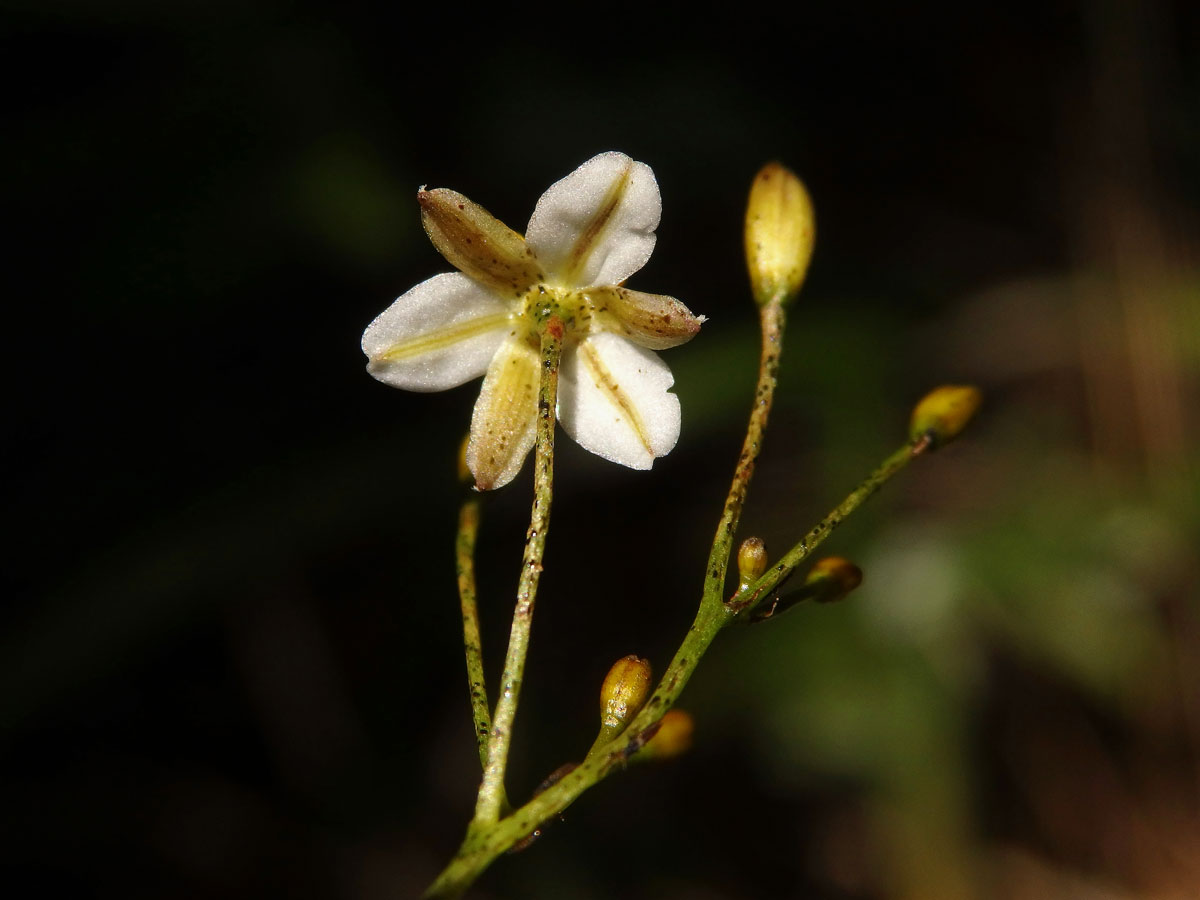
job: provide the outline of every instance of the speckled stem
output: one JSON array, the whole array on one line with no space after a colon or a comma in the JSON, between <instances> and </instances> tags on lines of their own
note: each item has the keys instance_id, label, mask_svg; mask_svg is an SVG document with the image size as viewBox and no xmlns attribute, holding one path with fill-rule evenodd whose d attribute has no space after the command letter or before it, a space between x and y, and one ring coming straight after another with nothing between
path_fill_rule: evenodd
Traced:
<instances>
[{"instance_id":1,"label":"speckled stem","mask_svg":"<svg viewBox=\"0 0 1200 900\"><path fill-rule=\"evenodd\" d=\"M540 330L541 358L534 474L534 498L499 697L495 708L483 777L469 834L496 823L504 805L504 782L511 737L511 731L517 708L530 637L533 613L549 524L553 485L553 462L556 402L563 333L562 320L556 315L550 315Z\"/></svg>"},{"instance_id":2,"label":"speckled stem","mask_svg":"<svg viewBox=\"0 0 1200 900\"><path fill-rule=\"evenodd\" d=\"M753 594L758 601L765 597L826 539L832 530L929 445L925 438L900 447L761 578L727 603L702 603L696 617L650 699L625 730L609 743L593 748L583 763L510 815L487 826L471 828L458 853L426 893L426 898L452 898L460 896L498 856L538 829L541 824L556 817L589 788L626 765L630 758L652 737L662 716L674 705L707 649L723 628L740 618L739 613L754 606L738 602Z\"/></svg>"},{"instance_id":3,"label":"speckled stem","mask_svg":"<svg viewBox=\"0 0 1200 900\"><path fill-rule=\"evenodd\" d=\"M485 792L501 789L511 717L501 723L501 709L509 695L507 689L501 696L493 726L493 753L486 768L474 819L461 849L425 895L430 898L457 897L501 854L572 803L581 793L623 765L652 734L664 714L673 706L706 650L721 629L737 617L723 602L724 583L734 536L766 428L776 386L786 316L781 297L760 307L762 342L758 381L743 447L710 554L702 599L696 618L653 694L626 730L607 744L594 746L583 763L562 780L501 821L496 818L497 805L490 799L485 807ZM516 659L516 690L520 684L520 672L528 639L528 619L532 612L532 592L527 616L522 611L526 575L535 589L537 572L528 567L534 539L526 547L526 561L509 650L509 663ZM538 457L535 480L543 475L543 425L548 425L545 443L553 449L553 393L549 393L549 420L539 412ZM543 335L543 402L547 397L547 343ZM551 470L547 461L544 513L548 517ZM542 494L535 483L534 521L538 518ZM508 686L510 669L507 664L503 682ZM488 773L494 770L499 772L489 783ZM552 378L557 379L557 357ZM544 528L539 531L544 544ZM515 690L512 705L515 712Z\"/></svg>"},{"instance_id":4,"label":"speckled stem","mask_svg":"<svg viewBox=\"0 0 1200 900\"><path fill-rule=\"evenodd\" d=\"M829 513L756 581L739 590L725 605L731 612L738 614L755 608L786 580L843 521L913 459L927 450L930 445L930 437L924 436L905 444L895 451L836 507Z\"/></svg>"},{"instance_id":5,"label":"speckled stem","mask_svg":"<svg viewBox=\"0 0 1200 900\"><path fill-rule=\"evenodd\" d=\"M480 518L480 500L476 497L470 497L461 506L455 547L457 579L461 607L465 655L472 712L481 766L486 767L491 721L482 657L482 649L477 608L474 554Z\"/></svg>"},{"instance_id":6,"label":"speckled stem","mask_svg":"<svg viewBox=\"0 0 1200 900\"><path fill-rule=\"evenodd\" d=\"M754 471L755 462L760 452L776 388L786 317L782 296L778 296L760 307L760 324L762 339L758 378L746 435L712 546L706 570L702 602L714 607L722 602L727 569L740 516Z\"/></svg>"},{"instance_id":7,"label":"speckled stem","mask_svg":"<svg viewBox=\"0 0 1200 900\"><path fill-rule=\"evenodd\" d=\"M629 759L652 737L662 717L678 698L700 659L718 633L734 617L720 605L716 608L702 607L675 656L650 699L626 730L605 745L594 748L586 760L548 789L538 794L522 807L499 821L483 826L473 825L455 857L425 894L425 898L458 898L497 857L537 830L541 824L554 818L569 806L585 791L614 772L624 768Z\"/></svg>"}]
</instances>

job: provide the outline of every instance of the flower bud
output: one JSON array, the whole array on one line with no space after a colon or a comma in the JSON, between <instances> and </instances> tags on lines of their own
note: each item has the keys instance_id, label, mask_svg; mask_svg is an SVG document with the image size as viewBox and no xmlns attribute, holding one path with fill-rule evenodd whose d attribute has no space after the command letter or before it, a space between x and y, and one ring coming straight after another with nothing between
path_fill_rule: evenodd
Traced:
<instances>
[{"instance_id":1,"label":"flower bud","mask_svg":"<svg viewBox=\"0 0 1200 900\"><path fill-rule=\"evenodd\" d=\"M803 602L810 601L829 603L840 601L861 584L863 576L861 569L843 557L827 557L816 562L809 571L802 585L797 589L777 598L773 601L754 611L749 621L760 622L774 618Z\"/></svg>"},{"instance_id":2,"label":"flower bud","mask_svg":"<svg viewBox=\"0 0 1200 900\"><path fill-rule=\"evenodd\" d=\"M831 603L842 599L861 584L863 575L861 569L845 558L835 556L821 559L810 570L805 580L805 588L811 591L810 598L820 603Z\"/></svg>"},{"instance_id":3,"label":"flower bud","mask_svg":"<svg viewBox=\"0 0 1200 900\"><path fill-rule=\"evenodd\" d=\"M642 760L664 760L679 756L690 748L694 731L694 721L692 716L682 709L674 708L664 714L654 734L636 754L635 759Z\"/></svg>"},{"instance_id":4,"label":"flower bud","mask_svg":"<svg viewBox=\"0 0 1200 900\"><path fill-rule=\"evenodd\" d=\"M776 299L780 302L787 302L797 294L804 280L812 253L815 236L815 219L811 200L802 182L789 170L775 161L764 166L752 182L745 220L745 249L752 290L756 301L760 306Z\"/></svg>"},{"instance_id":5,"label":"flower bud","mask_svg":"<svg viewBox=\"0 0 1200 900\"><path fill-rule=\"evenodd\" d=\"M739 548L737 556L737 562L741 584L744 586L754 582L762 575L766 568L768 560L764 542L760 538L750 537L743 541Z\"/></svg>"},{"instance_id":6,"label":"flower bud","mask_svg":"<svg viewBox=\"0 0 1200 900\"><path fill-rule=\"evenodd\" d=\"M946 385L937 388L925 396L914 408L909 429L910 439L916 442L926 439L933 450L958 436L981 406L982 395L978 388L971 386Z\"/></svg>"},{"instance_id":7,"label":"flower bud","mask_svg":"<svg viewBox=\"0 0 1200 900\"><path fill-rule=\"evenodd\" d=\"M622 732L629 720L640 710L650 692L651 667L648 661L632 654L617 661L610 669L602 684L600 695L601 733L602 740L609 740Z\"/></svg>"}]
</instances>

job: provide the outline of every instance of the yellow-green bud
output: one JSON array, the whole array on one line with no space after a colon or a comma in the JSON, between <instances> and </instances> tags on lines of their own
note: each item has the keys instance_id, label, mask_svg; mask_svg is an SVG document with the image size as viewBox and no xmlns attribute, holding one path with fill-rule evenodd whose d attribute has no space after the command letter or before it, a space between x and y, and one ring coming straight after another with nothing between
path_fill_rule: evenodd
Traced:
<instances>
[{"instance_id":1,"label":"yellow-green bud","mask_svg":"<svg viewBox=\"0 0 1200 900\"><path fill-rule=\"evenodd\" d=\"M629 655L619 660L611 667L602 684L600 696L601 733L604 740L609 740L622 732L629 721L642 707L650 691L651 667L648 661L635 655Z\"/></svg>"},{"instance_id":2,"label":"yellow-green bud","mask_svg":"<svg viewBox=\"0 0 1200 900\"><path fill-rule=\"evenodd\" d=\"M978 388L971 386L947 385L937 388L925 396L914 408L909 428L910 438L914 442L925 440L934 449L952 440L959 435L980 407L983 397Z\"/></svg>"},{"instance_id":3,"label":"yellow-green bud","mask_svg":"<svg viewBox=\"0 0 1200 900\"><path fill-rule=\"evenodd\" d=\"M694 721L691 715L683 710L675 708L665 713L653 735L634 757L641 760L665 760L681 755L690 748L694 731Z\"/></svg>"},{"instance_id":4,"label":"yellow-green bud","mask_svg":"<svg viewBox=\"0 0 1200 900\"><path fill-rule=\"evenodd\" d=\"M764 542L758 537L749 537L743 541L739 548L737 556L737 563L741 584L747 585L757 580L766 569L768 560Z\"/></svg>"},{"instance_id":5,"label":"yellow-green bud","mask_svg":"<svg viewBox=\"0 0 1200 900\"><path fill-rule=\"evenodd\" d=\"M845 558L835 556L821 559L810 570L805 580L805 588L812 591L811 598L820 603L836 602L842 599L861 584L863 576L861 569Z\"/></svg>"},{"instance_id":6,"label":"yellow-green bud","mask_svg":"<svg viewBox=\"0 0 1200 900\"><path fill-rule=\"evenodd\" d=\"M762 306L777 298L781 302L787 302L797 294L805 278L815 241L815 218L811 200L803 183L789 170L776 161L763 167L752 182L745 220L745 250L753 294L757 303Z\"/></svg>"}]
</instances>

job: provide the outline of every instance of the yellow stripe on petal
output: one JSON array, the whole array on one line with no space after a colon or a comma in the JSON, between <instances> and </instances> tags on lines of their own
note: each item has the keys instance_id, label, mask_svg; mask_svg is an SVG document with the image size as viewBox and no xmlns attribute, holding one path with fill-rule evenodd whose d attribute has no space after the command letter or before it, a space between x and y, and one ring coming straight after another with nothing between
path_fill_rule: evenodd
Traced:
<instances>
[{"instance_id":1,"label":"yellow stripe on petal","mask_svg":"<svg viewBox=\"0 0 1200 900\"><path fill-rule=\"evenodd\" d=\"M423 391L445 390L484 375L492 359L510 332L512 306L462 273L454 272L435 276L408 290L373 321L363 333L362 348L368 359L368 371L379 380L401 389Z\"/></svg>"},{"instance_id":2,"label":"yellow stripe on petal","mask_svg":"<svg viewBox=\"0 0 1200 900\"><path fill-rule=\"evenodd\" d=\"M579 347L580 358L594 385L617 410L648 455L653 458L655 454L647 428L631 398L627 392L623 391L617 378L601 357L592 343L585 341Z\"/></svg>"},{"instance_id":3,"label":"yellow stripe on petal","mask_svg":"<svg viewBox=\"0 0 1200 900\"><path fill-rule=\"evenodd\" d=\"M526 229L525 241L531 247L551 284L564 289L621 283L645 264L655 244L654 232L661 214L661 199L651 168L616 151L599 154L550 187L540 199Z\"/></svg>"},{"instance_id":4,"label":"yellow stripe on petal","mask_svg":"<svg viewBox=\"0 0 1200 900\"><path fill-rule=\"evenodd\" d=\"M579 284L595 250L603 244L616 212L625 198L631 183L634 161L628 158L602 197L591 218L584 223L563 267L558 274L563 284Z\"/></svg>"},{"instance_id":5,"label":"yellow stripe on petal","mask_svg":"<svg viewBox=\"0 0 1200 900\"><path fill-rule=\"evenodd\" d=\"M497 353L490 365L473 413L466 460L480 490L489 490L503 486L515 477L534 443L539 389L539 351L524 334L510 336Z\"/></svg>"},{"instance_id":6,"label":"yellow stripe on petal","mask_svg":"<svg viewBox=\"0 0 1200 900\"><path fill-rule=\"evenodd\" d=\"M673 380L669 369L656 354L612 333L592 333L565 353L560 373L558 405L559 419L565 431L584 448L614 462L636 469L650 469L655 459L669 452L677 441L680 431L680 410L678 398L670 390Z\"/></svg>"},{"instance_id":7,"label":"yellow stripe on petal","mask_svg":"<svg viewBox=\"0 0 1200 900\"><path fill-rule=\"evenodd\" d=\"M379 363L395 362L449 349L454 345L487 332L505 327L510 319L509 313L499 313L456 323L436 331L427 332L408 339L397 342L372 358L372 362Z\"/></svg>"}]
</instances>

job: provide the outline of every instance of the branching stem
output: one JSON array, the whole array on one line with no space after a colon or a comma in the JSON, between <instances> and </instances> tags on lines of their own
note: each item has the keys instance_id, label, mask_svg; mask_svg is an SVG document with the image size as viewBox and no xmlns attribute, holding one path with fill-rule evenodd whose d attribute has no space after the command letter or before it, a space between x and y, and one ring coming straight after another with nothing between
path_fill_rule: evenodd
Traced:
<instances>
[{"instance_id":1,"label":"branching stem","mask_svg":"<svg viewBox=\"0 0 1200 900\"><path fill-rule=\"evenodd\" d=\"M731 612L738 614L756 607L788 578L802 562L806 560L834 529L913 459L927 450L931 444L927 436L902 445L890 455L836 507L829 513L757 580L739 591L726 605Z\"/></svg>"},{"instance_id":2,"label":"branching stem","mask_svg":"<svg viewBox=\"0 0 1200 900\"><path fill-rule=\"evenodd\" d=\"M785 315L782 303L772 301L761 308L763 346L755 398L741 454L712 547L700 607L693 622L651 697L626 729L608 743L594 747L581 764L514 812L499 819L508 742L529 636L529 625L548 521L552 463L554 410L560 343L549 330L542 337L543 370L539 412L534 507L500 700L497 706L476 815L459 850L425 895L429 898L458 898L498 856L535 832L544 823L560 814L588 789L622 767L652 738L663 715L674 705L707 649L720 631L758 604L801 564L845 518L928 446L925 439L903 445L758 580L739 592L727 603L723 601L724 582L734 537L761 444L775 390Z\"/></svg>"},{"instance_id":3,"label":"branching stem","mask_svg":"<svg viewBox=\"0 0 1200 900\"><path fill-rule=\"evenodd\" d=\"M695 619L650 699L624 732L605 745L593 749L585 761L550 788L536 796L518 810L487 827L470 830L458 853L428 891L426 898L451 898L460 896L495 858L535 831L543 823L561 813L585 791L622 767L653 734L660 719L676 702L705 652L722 629L738 620L749 603L736 608L734 603L702 604ZM761 600L828 537L836 526L928 446L925 441L904 444L827 515L764 576L733 599L737 601L753 592Z\"/></svg>"},{"instance_id":4,"label":"branching stem","mask_svg":"<svg viewBox=\"0 0 1200 900\"><path fill-rule=\"evenodd\" d=\"M759 308L762 341L758 377L748 425L742 448L712 546L706 570L702 602L712 607L721 602L733 543L757 458L760 453L776 388L786 316L782 297L776 297Z\"/></svg>"}]
</instances>

